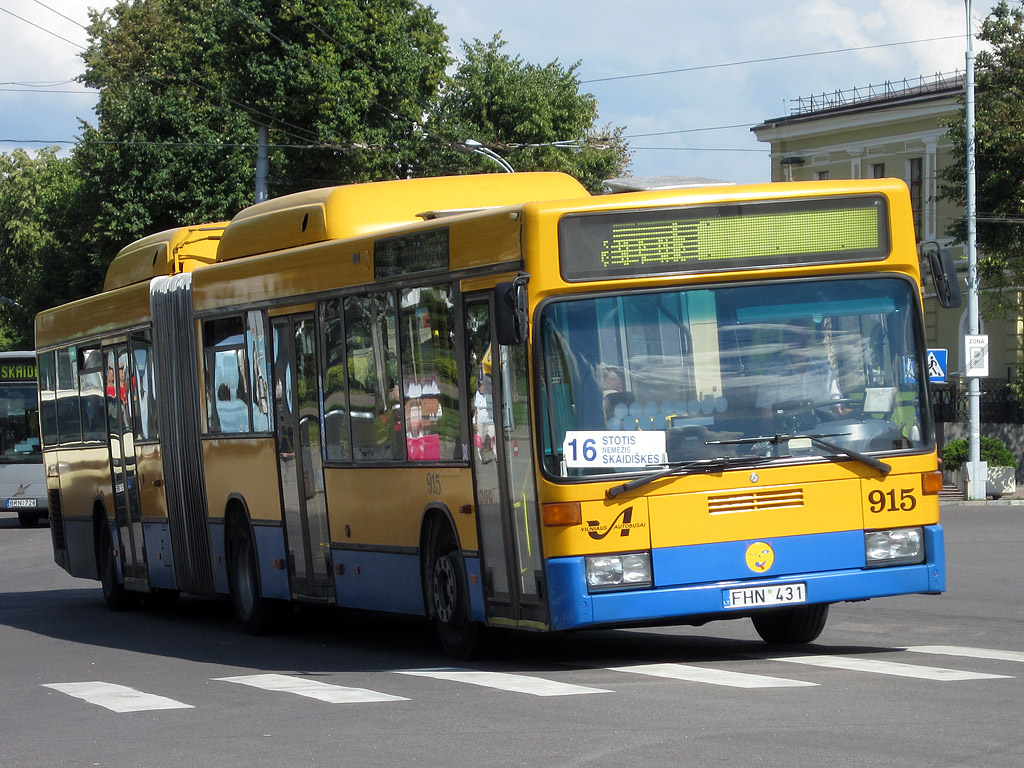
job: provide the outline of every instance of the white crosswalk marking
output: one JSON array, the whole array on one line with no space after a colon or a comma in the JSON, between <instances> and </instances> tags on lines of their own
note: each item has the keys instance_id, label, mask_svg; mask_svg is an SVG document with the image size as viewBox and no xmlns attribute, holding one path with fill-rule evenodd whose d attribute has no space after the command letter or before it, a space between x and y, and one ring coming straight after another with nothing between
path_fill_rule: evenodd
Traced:
<instances>
[{"instance_id":1,"label":"white crosswalk marking","mask_svg":"<svg viewBox=\"0 0 1024 768\"><path fill-rule=\"evenodd\" d=\"M142 692L129 687L100 681L43 684L43 687L50 688L119 713L157 710L180 709L192 709L192 705L186 704L161 696Z\"/></svg>"},{"instance_id":2,"label":"white crosswalk marking","mask_svg":"<svg viewBox=\"0 0 1024 768\"><path fill-rule=\"evenodd\" d=\"M970 672L942 668L885 661L841 656L811 655L800 655L796 656L784 656L762 657L768 660L847 670L921 679L944 682L1004 678L1010 676Z\"/></svg>"},{"instance_id":3,"label":"white crosswalk marking","mask_svg":"<svg viewBox=\"0 0 1024 768\"><path fill-rule=\"evenodd\" d=\"M434 669L393 670L399 674L423 677L471 684L479 686L545 697L589 694L596 693L611 693L607 690L563 683L551 680L525 675L480 671L457 668L438 668Z\"/></svg>"},{"instance_id":4,"label":"white crosswalk marking","mask_svg":"<svg viewBox=\"0 0 1024 768\"><path fill-rule=\"evenodd\" d=\"M971 658L1018 662L1024 663L1024 652L954 646L914 646L905 648L906 651L938 655L946 655Z\"/></svg>"},{"instance_id":5,"label":"white crosswalk marking","mask_svg":"<svg viewBox=\"0 0 1024 768\"><path fill-rule=\"evenodd\" d=\"M749 689L760 688L801 687L816 686L816 683L745 673L741 673L674 663L657 663L653 664L643 664L606 668L612 671L625 672L692 682Z\"/></svg>"},{"instance_id":6,"label":"white crosswalk marking","mask_svg":"<svg viewBox=\"0 0 1024 768\"><path fill-rule=\"evenodd\" d=\"M261 674L215 678L214 680L236 683L265 690L284 692L331 703L366 703L396 701L408 701L403 697L381 693L367 689L340 686L294 676L267 673Z\"/></svg>"}]
</instances>

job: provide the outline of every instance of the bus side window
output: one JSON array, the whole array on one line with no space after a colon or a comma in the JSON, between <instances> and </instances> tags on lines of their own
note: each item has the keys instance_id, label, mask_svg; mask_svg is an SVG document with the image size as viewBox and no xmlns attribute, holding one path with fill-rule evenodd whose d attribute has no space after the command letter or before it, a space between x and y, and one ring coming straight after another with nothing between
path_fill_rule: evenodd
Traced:
<instances>
[{"instance_id":1,"label":"bus side window","mask_svg":"<svg viewBox=\"0 0 1024 768\"><path fill-rule=\"evenodd\" d=\"M234 434L251 432L250 418L251 394L246 364L244 323L240 316L234 316L204 322L204 355L208 425L208 432Z\"/></svg>"},{"instance_id":2,"label":"bus side window","mask_svg":"<svg viewBox=\"0 0 1024 768\"><path fill-rule=\"evenodd\" d=\"M98 348L82 350L80 369L79 367L83 441L88 442L102 442L106 440L103 354Z\"/></svg>"},{"instance_id":3,"label":"bus side window","mask_svg":"<svg viewBox=\"0 0 1024 768\"><path fill-rule=\"evenodd\" d=\"M349 438L349 422L348 418L345 346L342 299L334 299L323 303L322 310L324 341L324 361L323 398L326 456L327 461L348 461L351 457Z\"/></svg>"},{"instance_id":4,"label":"bus side window","mask_svg":"<svg viewBox=\"0 0 1024 768\"><path fill-rule=\"evenodd\" d=\"M38 373L40 392L40 422L43 444L47 447L52 447L58 445L57 424L56 393L56 382L54 352L51 351L38 355Z\"/></svg>"},{"instance_id":5,"label":"bus side window","mask_svg":"<svg viewBox=\"0 0 1024 768\"><path fill-rule=\"evenodd\" d=\"M82 441L82 435L77 368L77 348L72 346L57 351L56 359L57 379L57 408L58 416L57 423L59 440L62 445Z\"/></svg>"},{"instance_id":6,"label":"bus side window","mask_svg":"<svg viewBox=\"0 0 1024 768\"><path fill-rule=\"evenodd\" d=\"M455 349L454 316L450 285L403 290L400 296L403 367L407 456L411 461L455 460L460 435L457 362Z\"/></svg>"},{"instance_id":7,"label":"bus side window","mask_svg":"<svg viewBox=\"0 0 1024 768\"><path fill-rule=\"evenodd\" d=\"M269 431L271 427L270 414L269 370L268 366L266 328L265 314L261 311L249 311L246 316L246 347L252 369L251 383L252 431L261 432Z\"/></svg>"},{"instance_id":8,"label":"bus side window","mask_svg":"<svg viewBox=\"0 0 1024 768\"><path fill-rule=\"evenodd\" d=\"M133 407L136 417L136 438L140 440L152 440L157 438L156 407L154 386L155 382L153 366L152 344L149 332L133 335L130 361L133 398Z\"/></svg>"},{"instance_id":9,"label":"bus side window","mask_svg":"<svg viewBox=\"0 0 1024 768\"><path fill-rule=\"evenodd\" d=\"M344 299L350 418L354 459L358 461L390 461L402 458L404 447L399 441L403 434L397 378L396 329L394 293L379 293L366 296L354 296Z\"/></svg>"}]
</instances>

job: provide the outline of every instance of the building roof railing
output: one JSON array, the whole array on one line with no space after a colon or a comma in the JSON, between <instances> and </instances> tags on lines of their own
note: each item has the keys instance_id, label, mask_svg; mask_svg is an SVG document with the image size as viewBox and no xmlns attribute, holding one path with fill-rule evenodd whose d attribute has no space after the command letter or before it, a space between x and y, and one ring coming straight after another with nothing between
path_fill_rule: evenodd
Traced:
<instances>
[{"instance_id":1,"label":"building roof railing","mask_svg":"<svg viewBox=\"0 0 1024 768\"><path fill-rule=\"evenodd\" d=\"M964 89L965 75L963 71L957 70L951 73L939 73L929 76L923 75L917 78L906 78L867 86L816 94L791 100L790 116L804 115L812 113L874 102L881 102L946 91L955 91Z\"/></svg>"}]
</instances>

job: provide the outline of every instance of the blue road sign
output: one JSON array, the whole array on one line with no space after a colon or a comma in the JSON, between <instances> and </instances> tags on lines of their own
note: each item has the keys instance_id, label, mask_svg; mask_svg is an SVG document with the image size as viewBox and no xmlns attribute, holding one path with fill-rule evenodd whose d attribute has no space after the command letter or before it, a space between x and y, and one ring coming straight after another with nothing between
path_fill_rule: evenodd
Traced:
<instances>
[{"instance_id":1,"label":"blue road sign","mask_svg":"<svg viewBox=\"0 0 1024 768\"><path fill-rule=\"evenodd\" d=\"M945 349L928 349L927 354L927 362L929 382L945 382L947 379L947 369L948 351Z\"/></svg>"}]
</instances>

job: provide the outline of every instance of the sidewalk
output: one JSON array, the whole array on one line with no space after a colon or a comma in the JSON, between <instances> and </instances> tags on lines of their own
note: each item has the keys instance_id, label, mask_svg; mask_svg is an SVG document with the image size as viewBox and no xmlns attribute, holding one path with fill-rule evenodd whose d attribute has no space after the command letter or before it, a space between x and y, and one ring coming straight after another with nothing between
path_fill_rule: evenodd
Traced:
<instances>
[{"instance_id":1,"label":"sidewalk","mask_svg":"<svg viewBox=\"0 0 1024 768\"><path fill-rule=\"evenodd\" d=\"M990 497L984 500L977 500L969 501L964 499L961 490L955 486L945 486L940 494L940 504L944 506L951 505L985 504L1007 506L1024 506L1024 489L1020 489L1014 493L1004 495L998 498Z\"/></svg>"}]
</instances>

